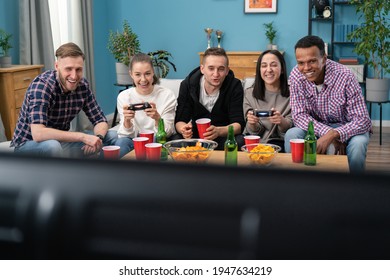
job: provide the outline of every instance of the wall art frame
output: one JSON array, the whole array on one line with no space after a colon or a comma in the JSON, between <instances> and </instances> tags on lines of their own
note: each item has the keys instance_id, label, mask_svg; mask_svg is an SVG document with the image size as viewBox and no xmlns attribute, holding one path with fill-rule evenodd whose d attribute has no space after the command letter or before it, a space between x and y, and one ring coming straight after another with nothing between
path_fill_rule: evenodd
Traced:
<instances>
[{"instance_id":1,"label":"wall art frame","mask_svg":"<svg viewBox=\"0 0 390 280\"><path fill-rule=\"evenodd\" d=\"M244 0L244 12L247 13L277 13L277 0Z\"/></svg>"}]
</instances>

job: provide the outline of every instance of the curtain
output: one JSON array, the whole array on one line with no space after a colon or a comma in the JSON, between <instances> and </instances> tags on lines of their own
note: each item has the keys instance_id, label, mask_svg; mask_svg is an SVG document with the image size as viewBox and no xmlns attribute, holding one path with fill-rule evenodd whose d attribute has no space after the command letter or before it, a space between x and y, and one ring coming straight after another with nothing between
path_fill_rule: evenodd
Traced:
<instances>
[{"instance_id":1,"label":"curtain","mask_svg":"<svg viewBox=\"0 0 390 280\"><path fill-rule=\"evenodd\" d=\"M95 85L94 62L93 39L93 11L92 4L93 0L83 0L80 7L81 13L81 39L80 46L83 50L85 55L84 71L84 75L89 82L91 90L95 95ZM77 131L81 131L89 129L92 129L91 124L86 116L82 110L78 116L75 123L75 128Z\"/></svg>"},{"instance_id":2,"label":"curtain","mask_svg":"<svg viewBox=\"0 0 390 280\"><path fill-rule=\"evenodd\" d=\"M93 93L95 94L95 84L94 61L94 52L93 43L94 45L93 36L93 0L83 0L81 3L82 30L83 38L84 51L86 59L85 60L85 71L84 73L90 84Z\"/></svg>"},{"instance_id":3,"label":"curtain","mask_svg":"<svg viewBox=\"0 0 390 280\"><path fill-rule=\"evenodd\" d=\"M51 29L49 8L47 0L20 0L19 3L20 24L19 28L20 38L19 37L20 45L20 63L29 65L32 64L44 64L44 69L52 69L54 65L55 60Z\"/></svg>"},{"instance_id":4,"label":"curtain","mask_svg":"<svg viewBox=\"0 0 390 280\"><path fill-rule=\"evenodd\" d=\"M60 1L56 0L49 0L50 13L52 16L51 21L53 33L53 40L55 48L57 48L61 45L68 42L73 42L79 46L83 51L85 55L84 70L84 76L89 82L91 90L95 95L95 89L93 45L93 29L92 4L93 0L64 0ZM82 110L75 119L71 123L71 131L78 131L91 130L92 128L91 124Z\"/></svg>"}]
</instances>

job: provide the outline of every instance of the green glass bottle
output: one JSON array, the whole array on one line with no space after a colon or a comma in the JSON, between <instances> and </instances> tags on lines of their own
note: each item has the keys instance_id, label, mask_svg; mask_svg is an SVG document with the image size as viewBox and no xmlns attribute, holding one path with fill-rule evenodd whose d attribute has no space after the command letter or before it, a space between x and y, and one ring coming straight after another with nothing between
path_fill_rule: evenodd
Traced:
<instances>
[{"instance_id":1,"label":"green glass bottle","mask_svg":"<svg viewBox=\"0 0 390 280\"><path fill-rule=\"evenodd\" d=\"M304 164L307 165L316 165L316 149L317 141L316 137L314 133L314 126L313 121L310 121L308 127L307 133L304 139Z\"/></svg>"},{"instance_id":2,"label":"green glass bottle","mask_svg":"<svg viewBox=\"0 0 390 280\"><path fill-rule=\"evenodd\" d=\"M165 144L167 140L167 135L165 131L164 121L161 117L158 124L158 130L156 136L156 142L158 143ZM161 160L167 160L168 158L168 151L163 147L162 146L161 155Z\"/></svg>"},{"instance_id":3,"label":"green glass bottle","mask_svg":"<svg viewBox=\"0 0 390 280\"><path fill-rule=\"evenodd\" d=\"M225 160L225 165L233 166L237 166L237 160L238 146L234 136L234 127L231 125L229 125L228 130L228 135L227 139L224 144Z\"/></svg>"}]
</instances>

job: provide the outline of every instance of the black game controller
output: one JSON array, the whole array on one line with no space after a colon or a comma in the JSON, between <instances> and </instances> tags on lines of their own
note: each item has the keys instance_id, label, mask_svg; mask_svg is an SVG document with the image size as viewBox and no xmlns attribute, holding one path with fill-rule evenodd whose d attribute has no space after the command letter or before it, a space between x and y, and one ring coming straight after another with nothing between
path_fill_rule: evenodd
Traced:
<instances>
[{"instance_id":1,"label":"black game controller","mask_svg":"<svg viewBox=\"0 0 390 280\"><path fill-rule=\"evenodd\" d=\"M269 117L274 115L274 111L272 110L262 110L254 109L253 113L254 113L255 116L260 117Z\"/></svg>"},{"instance_id":2,"label":"black game controller","mask_svg":"<svg viewBox=\"0 0 390 280\"><path fill-rule=\"evenodd\" d=\"M130 104L128 108L128 110L138 111L139 110L144 110L148 108L152 108L150 104L147 102L143 102L145 103L140 103Z\"/></svg>"}]
</instances>

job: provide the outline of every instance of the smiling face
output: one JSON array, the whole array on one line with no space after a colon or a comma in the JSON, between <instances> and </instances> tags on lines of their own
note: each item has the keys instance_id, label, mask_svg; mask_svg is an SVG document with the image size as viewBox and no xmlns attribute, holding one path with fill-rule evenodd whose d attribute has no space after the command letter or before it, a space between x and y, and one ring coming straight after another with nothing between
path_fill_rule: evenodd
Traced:
<instances>
[{"instance_id":1,"label":"smiling face","mask_svg":"<svg viewBox=\"0 0 390 280\"><path fill-rule=\"evenodd\" d=\"M298 68L298 69L308 80L317 84L322 84L324 81L325 71L326 55L321 56L320 51L317 46L313 46L308 48L297 48L295 52Z\"/></svg>"},{"instance_id":2,"label":"smiling face","mask_svg":"<svg viewBox=\"0 0 390 280\"><path fill-rule=\"evenodd\" d=\"M153 91L154 85L153 86L154 78L154 71L152 66L149 62L136 62L132 64L132 68L130 71L130 75L132 78L135 86L138 93L146 95L151 93Z\"/></svg>"},{"instance_id":3,"label":"smiling face","mask_svg":"<svg viewBox=\"0 0 390 280\"><path fill-rule=\"evenodd\" d=\"M263 57L261 61L260 68L260 73L261 77L264 81L265 87L268 88L279 88L280 86L280 79L279 79L282 72L282 67L280 62L277 56L273 54L269 53L268 53L263 56Z\"/></svg>"},{"instance_id":4,"label":"smiling face","mask_svg":"<svg viewBox=\"0 0 390 280\"><path fill-rule=\"evenodd\" d=\"M55 64L55 68L57 72L58 78L62 87L64 92L68 92L76 90L79 83L83 76L83 67L84 61L82 56L73 57L71 56L62 58L58 58Z\"/></svg>"}]
</instances>

